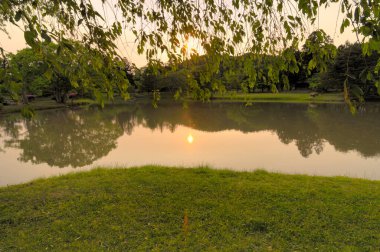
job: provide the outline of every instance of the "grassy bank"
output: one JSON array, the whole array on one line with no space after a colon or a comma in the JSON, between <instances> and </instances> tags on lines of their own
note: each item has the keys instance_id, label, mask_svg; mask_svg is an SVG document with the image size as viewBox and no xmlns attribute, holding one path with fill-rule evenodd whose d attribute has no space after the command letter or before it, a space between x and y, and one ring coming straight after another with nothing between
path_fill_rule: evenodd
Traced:
<instances>
[{"instance_id":1,"label":"grassy bank","mask_svg":"<svg viewBox=\"0 0 380 252\"><path fill-rule=\"evenodd\" d=\"M37 111L40 110L58 109L63 108L75 107L84 106L97 105L96 101L90 99L84 98L69 100L66 104L58 103L56 101L49 98L37 98L36 100L29 103L28 106L32 109ZM0 114L3 114L20 112L25 105L23 104L16 104L12 105L2 106L0 108ZM115 101L106 101L105 105L116 104L124 104L127 102L119 98L116 98Z\"/></svg>"},{"instance_id":2,"label":"grassy bank","mask_svg":"<svg viewBox=\"0 0 380 252\"><path fill-rule=\"evenodd\" d=\"M224 95L216 95L215 98L216 100L227 101L263 102L294 103L340 103L344 102L343 93L330 93L320 94L314 97L309 94L311 93L298 93L294 92L284 93L233 93L231 92Z\"/></svg>"},{"instance_id":3,"label":"grassy bank","mask_svg":"<svg viewBox=\"0 0 380 252\"><path fill-rule=\"evenodd\" d=\"M230 93L223 95L216 94L214 97L214 101L227 102L265 102L288 103L340 103L344 102L342 93L336 93L320 94L313 98L309 93L251 93L249 94L228 92ZM94 105L97 103L90 99L77 99L67 102L67 104L60 104L49 98L39 98L28 105L35 110L42 110L64 108L72 106L81 106ZM0 105L0 114L20 112L24 105L22 104L4 106ZM151 99L151 94L145 93L132 94L131 99L143 99L147 100ZM117 96L114 101L106 101L105 105L118 104L125 104L129 102L123 100ZM161 98L171 100L173 99L173 94L169 93L162 93Z\"/></svg>"},{"instance_id":4,"label":"grassy bank","mask_svg":"<svg viewBox=\"0 0 380 252\"><path fill-rule=\"evenodd\" d=\"M102 250L121 250L144 251L148 250L167 251L181 250L194 251L211 250L215 251L258 250L306 250L340 251L344 249L373 250L380 247L380 183L356 179L315 177L271 174L261 171L250 173L242 173L227 171L217 171L203 168L195 169L181 169L154 167L149 166L141 168L104 170L100 169L84 173L79 173L48 179L39 180L26 184L0 188L0 251L25 250L56 250L60 251L69 249L85 251Z\"/></svg>"},{"instance_id":5,"label":"grassy bank","mask_svg":"<svg viewBox=\"0 0 380 252\"><path fill-rule=\"evenodd\" d=\"M48 98L40 98L35 101L30 102L29 107L33 109L34 110L40 110L55 109L64 108L68 106L64 104L60 104ZM15 104L13 105L8 105L6 106L0 105L0 114L2 114L20 112L25 105L21 104Z\"/></svg>"}]
</instances>

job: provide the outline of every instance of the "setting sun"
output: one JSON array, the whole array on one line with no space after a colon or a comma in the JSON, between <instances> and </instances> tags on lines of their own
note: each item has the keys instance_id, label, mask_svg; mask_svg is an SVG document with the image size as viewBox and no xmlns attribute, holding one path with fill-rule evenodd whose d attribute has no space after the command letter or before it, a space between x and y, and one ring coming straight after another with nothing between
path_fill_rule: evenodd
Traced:
<instances>
[{"instance_id":1,"label":"setting sun","mask_svg":"<svg viewBox=\"0 0 380 252\"><path fill-rule=\"evenodd\" d=\"M194 139L192 135L190 133L187 137L187 141L189 144L193 143Z\"/></svg>"},{"instance_id":2,"label":"setting sun","mask_svg":"<svg viewBox=\"0 0 380 252\"><path fill-rule=\"evenodd\" d=\"M184 38L182 46L181 51L184 56L188 57L194 54L198 54L200 53L199 46L199 42L192 38Z\"/></svg>"}]
</instances>

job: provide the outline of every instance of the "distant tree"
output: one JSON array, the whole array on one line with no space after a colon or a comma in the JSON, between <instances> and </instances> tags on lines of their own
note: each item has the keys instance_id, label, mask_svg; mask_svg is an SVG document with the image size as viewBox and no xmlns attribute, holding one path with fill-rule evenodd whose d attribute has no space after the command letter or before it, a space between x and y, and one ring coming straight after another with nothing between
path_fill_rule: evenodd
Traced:
<instances>
[{"instance_id":1,"label":"distant tree","mask_svg":"<svg viewBox=\"0 0 380 252\"><path fill-rule=\"evenodd\" d=\"M161 68L156 68L151 65L148 65L148 66L141 69L141 91L146 92L153 92L154 90L158 90L158 82L159 76L162 72Z\"/></svg>"},{"instance_id":2,"label":"distant tree","mask_svg":"<svg viewBox=\"0 0 380 252\"><path fill-rule=\"evenodd\" d=\"M330 36L327 35L323 30L319 29L311 33L308 37L303 46L301 55L302 59L303 67L307 67L306 69L309 76L318 72L326 72L329 64L333 61L336 55L336 47L333 43L333 41Z\"/></svg>"},{"instance_id":3,"label":"distant tree","mask_svg":"<svg viewBox=\"0 0 380 252\"><path fill-rule=\"evenodd\" d=\"M282 73L287 75L289 81L290 89L305 89L310 88L310 82L309 77L314 74L310 73L309 74L308 65L308 64L312 57L312 55L305 55L305 52L301 50L295 50L294 54L296 62L297 62L294 66L294 68L298 68L292 72L288 71L284 71L286 72ZM317 72L317 70L313 70L312 72Z\"/></svg>"},{"instance_id":4,"label":"distant tree","mask_svg":"<svg viewBox=\"0 0 380 252\"><path fill-rule=\"evenodd\" d=\"M11 89L7 89L5 85L6 79L6 75L8 67L9 66L8 59L3 49L0 49L0 109L4 100L4 95L7 91Z\"/></svg>"},{"instance_id":5,"label":"distant tree","mask_svg":"<svg viewBox=\"0 0 380 252\"><path fill-rule=\"evenodd\" d=\"M357 43L352 44L347 42L346 44L339 46L335 60L329 67L327 72L321 75L321 87L326 89L330 88L343 90L345 81L348 86L351 95L357 98L366 97L377 94L377 88L371 74L376 67L379 58L379 54L375 52L370 55L363 55L361 45Z\"/></svg>"},{"instance_id":6,"label":"distant tree","mask_svg":"<svg viewBox=\"0 0 380 252\"><path fill-rule=\"evenodd\" d=\"M134 72L133 80L134 86L134 91L141 92L143 88L142 86L143 78L142 76L144 68L137 68L137 66Z\"/></svg>"},{"instance_id":7,"label":"distant tree","mask_svg":"<svg viewBox=\"0 0 380 252\"><path fill-rule=\"evenodd\" d=\"M124 63L124 66L120 69L125 72L127 78L130 85L130 87L137 88L137 84L135 82L135 75L137 70L138 72L138 69L135 64L130 62L127 58L122 58L122 62Z\"/></svg>"},{"instance_id":8,"label":"distant tree","mask_svg":"<svg viewBox=\"0 0 380 252\"><path fill-rule=\"evenodd\" d=\"M9 69L8 73L10 76L11 81L15 82L20 84L21 88L21 95L23 103L26 104L29 102L27 94L31 93L34 94L41 94L41 90L42 90L49 86L49 80L44 76L47 66L40 55L36 54L35 51L29 48L27 48L17 52L16 54L11 54L9 57Z\"/></svg>"}]
</instances>

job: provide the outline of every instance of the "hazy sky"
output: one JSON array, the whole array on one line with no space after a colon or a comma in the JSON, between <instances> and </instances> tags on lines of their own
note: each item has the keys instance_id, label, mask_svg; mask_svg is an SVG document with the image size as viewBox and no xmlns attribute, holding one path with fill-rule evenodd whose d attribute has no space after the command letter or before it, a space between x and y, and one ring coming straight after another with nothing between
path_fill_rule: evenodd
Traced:
<instances>
[{"instance_id":1,"label":"hazy sky","mask_svg":"<svg viewBox=\"0 0 380 252\"><path fill-rule=\"evenodd\" d=\"M319 17L319 28L323 29L329 35L333 38L335 44L338 45L343 44L347 41L353 42L356 41L356 36L351 32L349 28L342 34L340 34L340 25L341 21L344 14L340 13L339 9L338 4L333 4L327 9L321 9ZM16 52L21 49L26 47L22 31L17 27L9 25L8 28L10 39L4 33L0 32L0 46L4 48L7 52ZM133 43L133 39L132 35L127 34L123 37L132 37L129 41L125 38L121 39L116 42L120 51L121 55L126 57L130 61L134 63L139 67L145 66L146 62L145 55L137 55L136 44ZM316 23L310 30L314 30L318 28L318 20ZM335 25L338 17L338 27Z\"/></svg>"}]
</instances>

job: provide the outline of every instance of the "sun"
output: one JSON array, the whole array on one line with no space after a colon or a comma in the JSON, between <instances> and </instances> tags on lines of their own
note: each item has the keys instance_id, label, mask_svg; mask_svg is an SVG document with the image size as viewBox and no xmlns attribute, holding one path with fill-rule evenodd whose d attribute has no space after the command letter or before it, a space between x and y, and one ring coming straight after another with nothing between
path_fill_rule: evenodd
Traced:
<instances>
[{"instance_id":1,"label":"sun","mask_svg":"<svg viewBox=\"0 0 380 252\"><path fill-rule=\"evenodd\" d=\"M199 46L197 42L192 38L185 38L185 40L183 42L183 46L181 50L183 54L187 56L188 57L194 54L199 54Z\"/></svg>"}]
</instances>

